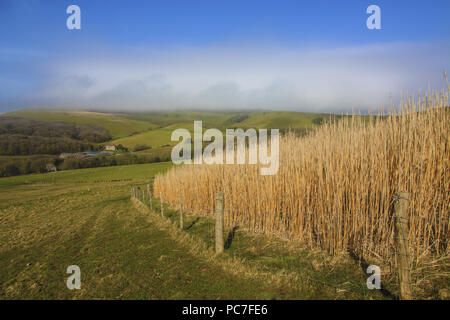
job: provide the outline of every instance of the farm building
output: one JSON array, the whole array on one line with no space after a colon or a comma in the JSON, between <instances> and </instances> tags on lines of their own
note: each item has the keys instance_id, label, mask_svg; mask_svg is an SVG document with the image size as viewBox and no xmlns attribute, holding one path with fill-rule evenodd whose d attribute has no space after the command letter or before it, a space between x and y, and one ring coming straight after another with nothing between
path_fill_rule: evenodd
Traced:
<instances>
[{"instance_id":1,"label":"farm building","mask_svg":"<svg viewBox=\"0 0 450 320\"><path fill-rule=\"evenodd\" d=\"M105 148L105 150L114 151L117 149L115 145L106 145Z\"/></svg>"}]
</instances>

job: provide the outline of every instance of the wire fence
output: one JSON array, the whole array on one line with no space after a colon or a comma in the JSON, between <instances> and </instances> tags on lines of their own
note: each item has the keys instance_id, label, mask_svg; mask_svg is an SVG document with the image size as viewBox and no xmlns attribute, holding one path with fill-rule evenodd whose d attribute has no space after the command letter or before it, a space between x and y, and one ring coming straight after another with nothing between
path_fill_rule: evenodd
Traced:
<instances>
[{"instance_id":1,"label":"wire fence","mask_svg":"<svg viewBox=\"0 0 450 320\"><path fill-rule=\"evenodd\" d=\"M394 243L390 254L396 256L396 267L402 299L413 299L412 289L415 285L411 279L414 258L418 255L411 254L408 250L409 237L408 236L408 222L414 219L423 219L430 220L430 217L417 215L411 216L406 216L406 207L399 209L395 209L398 203L404 201L409 201L409 199L398 195L392 196L392 203L388 206L392 207L392 212L390 216L395 222L395 236L393 237ZM216 237L216 252L218 247L223 246L223 237L219 246L217 244L218 239L223 236L223 221L221 227L217 227L218 221L223 220L224 214L233 212L233 208L226 208L224 205L224 199L218 206L216 198L212 205L192 213L202 216L215 216L216 220L216 225L215 229ZM347 219L345 218L370 219L377 218L377 214L372 215L360 213L354 213L348 214L344 213L324 212L299 212L295 214L307 216L308 217L326 217L329 219ZM153 195L148 184L145 188L136 187L131 189L131 197L136 199L152 209ZM181 227L183 222L182 213L182 196L178 195L176 204L171 201L165 201L161 192L158 198L162 217L164 214L164 202L168 206L180 210L180 221ZM315 281L324 285L336 288L340 288L340 286L309 277L310 281ZM283 197L266 197L264 201L283 201ZM450 217L434 217L433 220L438 221L450 222ZM237 199L244 200L249 200L245 197L236 197L229 200L229 204ZM448 246L448 239L444 241ZM219 205L220 211L216 210ZM220 237L216 236L220 232ZM223 251L219 249L219 253Z\"/></svg>"}]
</instances>

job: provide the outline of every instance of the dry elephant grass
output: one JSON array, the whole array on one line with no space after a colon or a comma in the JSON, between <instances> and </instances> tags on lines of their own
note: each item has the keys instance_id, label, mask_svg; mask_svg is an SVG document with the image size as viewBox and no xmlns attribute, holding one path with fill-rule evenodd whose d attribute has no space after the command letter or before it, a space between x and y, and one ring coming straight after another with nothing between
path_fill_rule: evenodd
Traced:
<instances>
[{"instance_id":1,"label":"dry elephant grass","mask_svg":"<svg viewBox=\"0 0 450 320\"><path fill-rule=\"evenodd\" d=\"M334 254L350 250L362 257L380 259L387 263L391 260L394 250L394 225L391 210L393 196L399 191L409 192L409 242L410 252L417 261L424 257L448 255L450 186L449 155L449 125L448 90L416 98L407 98L397 112L393 111L386 116L350 117L326 124L308 136L302 138L289 134L280 138L280 164L278 174L271 176L260 176L259 165L185 165L171 169L165 174L157 176L154 183L154 196L162 192L164 198L172 207L177 208L179 194L182 199L184 210L201 215L212 215L214 211L214 196L217 191L225 192L225 223L230 226L239 224L254 231L289 239L296 239L315 247L320 247Z\"/></svg>"}]
</instances>

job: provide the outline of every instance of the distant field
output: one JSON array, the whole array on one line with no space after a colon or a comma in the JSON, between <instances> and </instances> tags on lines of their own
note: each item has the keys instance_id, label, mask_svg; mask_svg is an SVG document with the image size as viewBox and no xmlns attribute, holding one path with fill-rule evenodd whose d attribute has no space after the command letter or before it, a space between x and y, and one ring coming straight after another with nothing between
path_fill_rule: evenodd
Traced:
<instances>
[{"instance_id":1,"label":"distant field","mask_svg":"<svg viewBox=\"0 0 450 320\"><path fill-rule=\"evenodd\" d=\"M157 148L166 145L173 145L178 142L171 142L171 133L177 128L174 128L175 125L144 132L139 134L114 140L110 143L117 145L121 144L126 147L133 149L137 145L146 145L153 148ZM175 127L180 128L185 128L193 132L193 123L181 123Z\"/></svg>"}]
</instances>

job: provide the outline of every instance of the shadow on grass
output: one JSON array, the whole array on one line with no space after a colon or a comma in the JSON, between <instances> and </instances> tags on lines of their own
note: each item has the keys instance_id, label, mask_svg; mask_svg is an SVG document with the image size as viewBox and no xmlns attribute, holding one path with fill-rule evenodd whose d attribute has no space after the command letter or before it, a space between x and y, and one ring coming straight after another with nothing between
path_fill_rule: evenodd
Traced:
<instances>
[{"instance_id":1,"label":"shadow on grass","mask_svg":"<svg viewBox=\"0 0 450 320\"><path fill-rule=\"evenodd\" d=\"M230 248L235 235L236 229L237 231L239 227L238 226L234 226L232 230L229 233L227 239L225 243L224 248L226 250Z\"/></svg>"},{"instance_id":2,"label":"shadow on grass","mask_svg":"<svg viewBox=\"0 0 450 320\"><path fill-rule=\"evenodd\" d=\"M185 230L188 230L194 226L200 219L198 216L197 218L192 221L190 225L185 228Z\"/></svg>"},{"instance_id":3,"label":"shadow on grass","mask_svg":"<svg viewBox=\"0 0 450 320\"><path fill-rule=\"evenodd\" d=\"M355 251L351 250L349 250L349 254L351 258L355 261L359 263L364 274L366 274L367 269L369 266L369 264L361 257L356 254ZM380 291L383 296L386 297L396 300L399 300L399 297L388 290L382 286L381 287Z\"/></svg>"}]
</instances>

